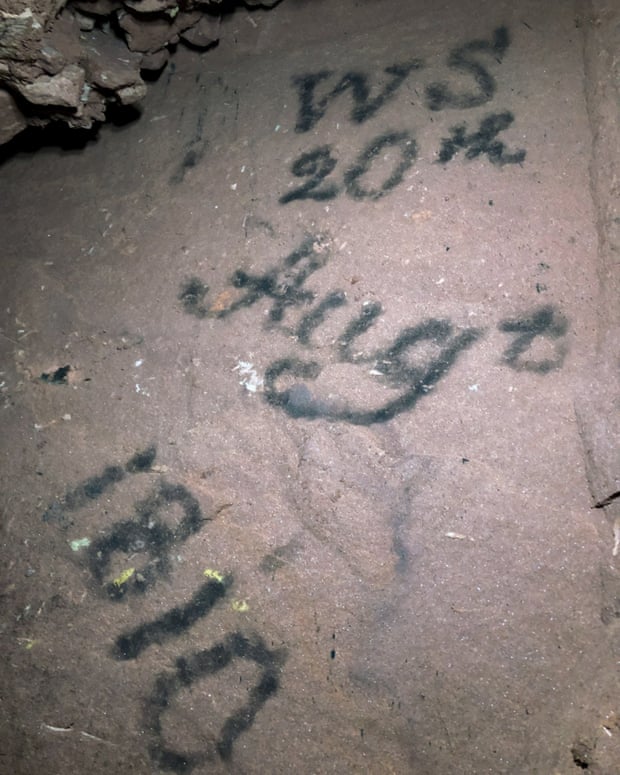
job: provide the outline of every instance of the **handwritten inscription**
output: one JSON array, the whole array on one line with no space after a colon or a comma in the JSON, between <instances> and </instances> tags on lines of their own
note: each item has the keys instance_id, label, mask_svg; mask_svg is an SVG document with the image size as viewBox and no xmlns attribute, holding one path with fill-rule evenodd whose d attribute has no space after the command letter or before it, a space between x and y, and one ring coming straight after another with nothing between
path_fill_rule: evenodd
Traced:
<instances>
[{"instance_id":1,"label":"handwritten inscription","mask_svg":"<svg viewBox=\"0 0 620 775\"><path fill-rule=\"evenodd\" d=\"M212 648L176 658L176 672L158 674L144 711L145 728L153 738L150 753L155 765L179 773L187 773L200 764L217 759L230 760L235 742L242 733L250 728L262 706L278 689L280 672L286 660L286 649L269 649L263 639L255 633L246 634L235 630ZM197 499L184 486L161 481L150 495L134 504L134 519L116 521L106 533L91 543L88 554L88 565L98 591L102 590L108 599L117 603L136 593L144 593L157 581L169 577L172 568L170 553L198 531L206 522ZM255 662L261 669L256 684L249 689L247 703L234 711L224 720L218 738L203 750L184 752L169 744L163 731L162 718L173 711L174 700L179 691L226 668L237 658ZM209 614L217 604L225 598L233 584L232 574L217 574L199 587L188 602L171 608L150 622L145 622L116 636L110 655L120 661L137 659L149 647L167 642L179 636ZM156 447L150 446L132 457L124 466L107 466L101 474L89 478L52 503L43 516L44 521L63 521L65 512L75 511L96 500L122 482L127 475L150 471L156 456ZM114 553L131 556L146 554L147 559L140 569L132 568L111 582L105 580ZM184 513L175 528L169 527L161 514L176 503Z\"/></svg>"},{"instance_id":2,"label":"handwritten inscription","mask_svg":"<svg viewBox=\"0 0 620 775\"><path fill-rule=\"evenodd\" d=\"M208 615L217 602L225 596L232 583L232 577L226 577L221 581L211 580L202 585L195 593L190 601L184 605L174 607L152 622L142 624L137 627L118 636L115 641L112 653L115 658L121 660L135 659L152 644L161 644L179 635L187 630L200 619Z\"/></svg>"},{"instance_id":3,"label":"handwritten inscription","mask_svg":"<svg viewBox=\"0 0 620 775\"><path fill-rule=\"evenodd\" d=\"M314 398L306 385L299 384L281 391L277 390L277 380L286 375L308 380L315 380L321 373L321 366L315 362L307 362L292 358L278 360L267 369L265 376L265 393L268 403L281 408L293 417L315 418L319 417L361 425L388 421L403 412L412 409L420 398L427 394L454 364L460 352L471 346L480 337L480 331L472 328L455 335L450 322L443 320L429 319L414 327L404 329L391 346L375 351L372 355L362 358L343 358L342 361L374 363L373 372L384 377L389 386L403 391L399 396L372 410L358 410L348 407L341 407ZM407 363L406 353L426 340L440 346L439 354L422 366L412 366ZM357 325L360 320L359 332L367 329L365 322L370 319L362 311L362 317L349 326L350 338L343 336L339 343L341 353L347 352L351 340L358 335Z\"/></svg>"},{"instance_id":4,"label":"handwritten inscription","mask_svg":"<svg viewBox=\"0 0 620 775\"><path fill-rule=\"evenodd\" d=\"M113 554L117 552L128 554L147 554L149 559L140 570L124 582L110 581L104 587L110 598L119 600L128 592L142 592L154 584L158 577L166 577L171 569L170 552L181 543L200 530L205 520L197 501L183 485L171 485L161 482L157 490L148 497L135 505L136 518L115 523L110 531L94 541L89 548L89 559L90 569L97 582L103 583ZM160 516L161 512L177 502L183 510L183 516L176 528L172 529Z\"/></svg>"},{"instance_id":5,"label":"handwritten inscription","mask_svg":"<svg viewBox=\"0 0 620 775\"><path fill-rule=\"evenodd\" d=\"M518 371L529 371L544 374L562 367L567 350L564 337L568 329L568 321L549 304L536 309L529 317L501 321L499 327L502 332L515 334L514 342L504 351L503 360L514 369ZM555 357L551 359L534 360L527 358L526 354L537 337L543 337L552 340L555 345Z\"/></svg>"},{"instance_id":6,"label":"handwritten inscription","mask_svg":"<svg viewBox=\"0 0 620 775\"><path fill-rule=\"evenodd\" d=\"M335 183L320 187L321 182L333 171L337 162L332 156L330 146L323 145L301 155L293 164L291 168L292 174L297 177L307 177L308 179L305 184L280 197L280 203L284 204L297 199L313 199L317 201L322 201L334 198L340 192L338 187Z\"/></svg>"},{"instance_id":7,"label":"handwritten inscription","mask_svg":"<svg viewBox=\"0 0 620 775\"><path fill-rule=\"evenodd\" d=\"M291 171L297 177L308 177L304 184L282 196L279 201L284 204L297 199L311 199L322 201L335 198L343 188L353 198L359 200L366 199L377 200L401 183L407 170L413 165L417 156L417 144L409 132L387 132L374 139L361 151L353 165L344 172L343 187L333 183L321 185L324 180L335 168L337 160L332 157L330 147L325 145L303 154L292 164ZM374 160L386 149L392 147L399 148L400 160L379 188L364 187L362 179L369 172Z\"/></svg>"},{"instance_id":8,"label":"handwritten inscription","mask_svg":"<svg viewBox=\"0 0 620 775\"><path fill-rule=\"evenodd\" d=\"M510 44L510 38L508 28L501 26L495 30L491 40L474 40L452 50L448 57L447 64L450 69L471 75L474 79L478 88L477 92L464 92L460 93L453 91L447 83L443 82L430 84L426 88L427 105L430 110L437 111L447 108L456 108L467 109L482 105L490 101L496 92L496 80L489 70L480 60L480 54L483 60L492 61L501 64L504 55Z\"/></svg>"},{"instance_id":9,"label":"handwritten inscription","mask_svg":"<svg viewBox=\"0 0 620 775\"><path fill-rule=\"evenodd\" d=\"M342 183L327 178L334 173L338 161L333 148L324 144L304 152L292 162L290 170L294 177L306 179L304 183L283 194L278 201L282 204L305 199L320 201L332 200L343 191L356 200L376 200L386 195L402 182L405 174L417 159L419 149L412 129L390 129L375 137L360 151L356 160L342 173ZM352 103L348 118L354 124L361 124L378 114L384 105L396 98L407 77L424 69L424 63L419 58L385 67L383 84L372 86L369 74L358 71L346 72L330 87L336 75L334 71L322 70L293 77L292 82L298 96L298 115L294 131L302 134L314 129L327 113L329 106L344 94L350 94ZM490 102L496 93L496 81L487 64L494 61L500 64L510 44L507 27L498 27L490 40L474 40L452 50L446 60L450 70L472 76L478 91L456 91L444 82L430 83L425 90L427 108L434 112L446 109L470 109ZM514 115L509 110L489 114L482 119L477 130L468 132L466 122L461 122L450 129L450 137L441 139L437 157L437 163L445 164L453 159L459 150L465 150L465 159L470 160L485 155L493 165L520 164L527 155L523 148L511 152L497 136L514 122ZM379 187L367 187L362 181L376 159L389 148L397 149L401 157Z\"/></svg>"},{"instance_id":10,"label":"handwritten inscription","mask_svg":"<svg viewBox=\"0 0 620 775\"><path fill-rule=\"evenodd\" d=\"M67 513L78 509L97 499L124 479L128 473L133 474L149 471L156 457L156 450L154 446L150 446L132 457L124 466L109 466L99 475L90 477L75 488L68 491L62 499L53 501L43 515L43 520L47 522L56 521L63 523L67 521Z\"/></svg>"},{"instance_id":11,"label":"handwritten inscription","mask_svg":"<svg viewBox=\"0 0 620 775\"><path fill-rule=\"evenodd\" d=\"M160 767L180 773L188 772L217 758L227 761L231 759L234 743L243 732L250 728L257 714L266 701L277 692L279 685L279 675L286 658L285 649L269 649L263 639L255 635L248 637L236 632L227 636L224 641L209 649L197 652L188 657L181 657L176 660L176 671L164 672L157 677L150 701L146 704L145 725L155 733L156 741L150 748L151 757ZM216 740L204 750L192 752L180 752L165 740L162 719L174 706L175 696L183 689L226 668L236 659L244 659L256 663L260 669L260 676L255 686L250 689L247 703L232 713L225 721Z\"/></svg>"},{"instance_id":12,"label":"handwritten inscription","mask_svg":"<svg viewBox=\"0 0 620 775\"><path fill-rule=\"evenodd\" d=\"M422 61L416 58L404 63L395 64L385 68L384 72L389 78L375 96L371 96L371 88L368 75L362 72L354 71L344 74L335 86L321 97L317 96L317 87L332 77L335 72L326 70L294 77L292 81L298 92L299 108L295 131L302 134L314 128L324 116L330 103L347 91L351 94L353 105L350 114L350 121L360 124L372 117L394 96L410 73L423 67Z\"/></svg>"},{"instance_id":13,"label":"handwritten inscription","mask_svg":"<svg viewBox=\"0 0 620 775\"><path fill-rule=\"evenodd\" d=\"M209 289L197 278L192 278L182 285L179 296L186 312L201 318L208 317L225 318L244 307L250 307L261 299L270 301L266 325L294 338L302 350L299 354L275 360L267 368L264 379L264 397L269 404L282 410L292 417L311 419L322 418L362 425L385 422L411 409L439 383L456 364L460 355L473 346L484 336L484 329L469 327L456 329L449 319L428 318L400 330L391 344L366 353L352 351L355 341L371 330L383 312L380 302L365 302L357 315L353 316L333 345L333 360L362 367L388 387L400 391L397 396L372 409L355 408L342 400L330 402L315 396L306 383L316 381L323 371L321 363L304 357L314 347L313 336L325 323L332 312L348 304L346 294L342 289L332 290L318 301L316 292L306 287L306 281L329 261L329 240L326 235L309 236L279 265L255 276L238 269L231 277L230 285L241 294L224 309L218 307L211 312L205 300ZM566 351L567 320L549 304L518 318L503 321L498 325L501 331L515 337L505 351L501 360L516 371L530 371L544 374L561 367ZM549 339L554 343L556 355L553 359L534 360L526 355L537 336ZM285 323L285 312L293 307L302 312L295 323ZM281 384L292 380L294 385L282 389ZM419 354L416 365L412 365L415 353Z\"/></svg>"},{"instance_id":14,"label":"handwritten inscription","mask_svg":"<svg viewBox=\"0 0 620 775\"><path fill-rule=\"evenodd\" d=\"M302 287L311 275L326 264L328 257L327 241L323 235L307 235L300 245L287 256L279 267L272 268L260 275L252 275L240 269L236 270L231 279L230 283L233 288L243 291L236 300L227 307L212 313L203 302L209 289L199 278L192 278L183 284L178 298L182 301L185 311L200 318L211 316L225 318L242 308L249 307L264 298L272 299L272 304L267 317L272 322L281 322L287 308L301 305L311 302L315 299L315 292Z\"/></svg>"},{"instance_id":15,"label":"handwritten inscription","mask_svg":"<svg viewBox=\"0 0 620 775\"><path fill-rule=\"evenodd\" d=\"M510 111L488 116L482 120L478 131L468 134L464 123L451 128L451 137L442 139L438 158L439 162L446 162L451 160L459 150L466 149L465 157L470 160L485 154L491 163L498 165L521 163L525 158L526 152L522 149L511 153L507 151L504 143L496 138L498 133L508 127L515 120L513 115Z\"/></svg>"}]
</instances>

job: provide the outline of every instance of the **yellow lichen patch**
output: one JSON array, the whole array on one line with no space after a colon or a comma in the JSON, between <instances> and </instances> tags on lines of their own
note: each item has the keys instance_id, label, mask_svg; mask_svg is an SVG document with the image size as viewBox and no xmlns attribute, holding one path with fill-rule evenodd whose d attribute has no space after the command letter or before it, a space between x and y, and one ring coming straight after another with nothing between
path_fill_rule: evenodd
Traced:
<instances>
[{"instance_id":1,"label":"yellow lichen patch","mask_svg":"<svg viewBox=\"0 0 620 775\"><path fill-rule=\"evenodd\" d=\"M234 611L239 612L245 612L249 610L249 604L244 600L234 600L231 606Z\"/></svg>"},{"instance_id":2,"label":"yellow lichen patch","mask_svg":"<svg viewBox=\"0 0 620 775\"><path fill-rule=\"evenodd\" d=\"M215 569L207 568L204 572L204 576L211 579L218 581L219 583L223 583L224 579L224 575Z\"/></svg>"},{"instance_id":3,"label":"yellow lichen patch","mask_svg":"<svg viewBox=\"0 0 620 775\"><path fill-rule=\"evenodd\" d=\"M122 571L118 577L114 579L113 584L118 587L119 587L131 578L135 572L135 568L132 567Z\"/></svg>"},{"instance_id":4,"label":"yellow lichen patch","mask_svg":"<svg viewBox=\"0 0 620 775\"><path fill-rule=\"evenodd\" d=\"M70 546L73 552L77 552L81 548L87 548L90 544L90 540L87 536L83 538L77 539L70 541Z\"/></svg>"}]
</instances>

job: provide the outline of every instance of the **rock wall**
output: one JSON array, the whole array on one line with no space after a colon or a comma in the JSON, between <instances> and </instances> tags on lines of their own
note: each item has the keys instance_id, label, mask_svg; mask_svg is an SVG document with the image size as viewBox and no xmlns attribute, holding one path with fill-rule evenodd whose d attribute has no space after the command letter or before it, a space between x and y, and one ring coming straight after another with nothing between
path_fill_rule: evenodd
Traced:
<instances>
[{"instance_id":1,"label":"rock wall","mask_svg":"<svg viewBox=\"0 0 620 775\"><path fill-rule=\"evenodd\" d=\"M53 121L60 121L72 127L89 128L95 123L104 121L109 103L134 104L146 96L147 88L143 76L163 70L170 55L170 48L181 42L196 48L206 50L218 42L221 16L234 10L235 0L84 0L0 0L0 144L6 143L28 125L42 126ZM273 6L280 0L246 0L245 5Z\"/></svg>"},{"instance_id":2,"label":"rock wall","mask_svg":"<svg viewBox=\"0 0 620 775\"><path fill-rule=\"evenodd\" d=\"M588 0L580 5L579 21L584 25L584 56L585 74L584 85L593 139L591 169L591 190L597 216L599 291L599 339L597 352L593 354L590 373L584 376L583 386L574 403L586 451L590 484L595 501L601 501L620 489L620 179L620 159L617 152L620 147L620 7L615 0ZM620 499L606 509L607 516L620 527Z\"/></svg>"}]
</instances>

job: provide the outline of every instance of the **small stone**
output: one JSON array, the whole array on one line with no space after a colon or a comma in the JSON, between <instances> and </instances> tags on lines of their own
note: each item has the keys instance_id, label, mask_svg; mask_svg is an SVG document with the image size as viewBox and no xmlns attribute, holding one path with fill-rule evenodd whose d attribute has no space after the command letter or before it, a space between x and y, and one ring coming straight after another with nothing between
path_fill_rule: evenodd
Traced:
<instances>
[{"instance_id":1,"label":"small stone","mask_svg":"<svg viewBox=\"0 0 620 775\"><path fill-rule=\"evenodd\" d=\"M144 98L147 92L147 87L141 80L140 83L125 87L117 91L118 98L123 105L127 105L132 104Z\"/></svg>"},{"instance_id":2,"label":"small stone","mask_svg":"<svg viewBox=\"0 0 620 775\"><path fill-rule=\"evenodd\" d=\"M95 20L93 17L82 14L77 11L74 11L74 15L78 23L80 30L85 31L92 31L95 26Z\"/></svg>"},{"instance_id":3,"label":"small stone","mask_svg":"<svg viewBox=\"0 0 620 775\"><path fill-rule=\"evenodd\" d=\"M156 72L163 69L167 63L169 58L168 52L165 48L160 50L143 56L140 67L143 70L151 72Z\"/></svg>"},{"instance_id":4,"label":"small stone","mask_svg":"<svg viewBox=\"0 0 620 775\"><path fill-rule=\"evenodd\" d=\"M49 75L57 75L64 68L67 63L64 57L57 49L50 45L42 45L39 56L39 62L43 70Z\"/></svg>"},{"instance_id":5,"label":"small stone","mask_svg":"<svg viewBox=\"0 0 620 775\"><path fill-rule=\"evenodd\" d=\"M194 25L182 32L180 36L183 41L194 47L201 49L205 49L216 44L219 40L220 22L220 17L210 17L204 14Z\"/></svg>"}]
</instances>

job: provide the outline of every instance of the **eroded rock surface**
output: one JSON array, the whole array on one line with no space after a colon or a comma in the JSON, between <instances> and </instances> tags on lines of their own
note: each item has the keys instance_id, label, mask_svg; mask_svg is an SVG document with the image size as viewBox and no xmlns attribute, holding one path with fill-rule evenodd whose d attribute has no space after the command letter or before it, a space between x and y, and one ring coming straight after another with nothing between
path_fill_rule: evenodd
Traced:
<instances>
[{"instance_id":1,"label":"eroded rock surface","mask_svg":"<svg viewBox=\"0 0 620 775\"><path fill-rule=\"evenodd\" d=\"M35 0L35 2L0 0L0 145L7 142L29 125L42 126L51 122L62 122L72 127L87 128L105 120L108 104L130 105L143 99L148 91L142 75L146 72L158 72L166 66L170 55L169 48L182 41L194 48L205 50L218 43L223 0L123 0ZM246 0L245 5L274 6L278 0Z\"/></svg>"}]
</instances>

